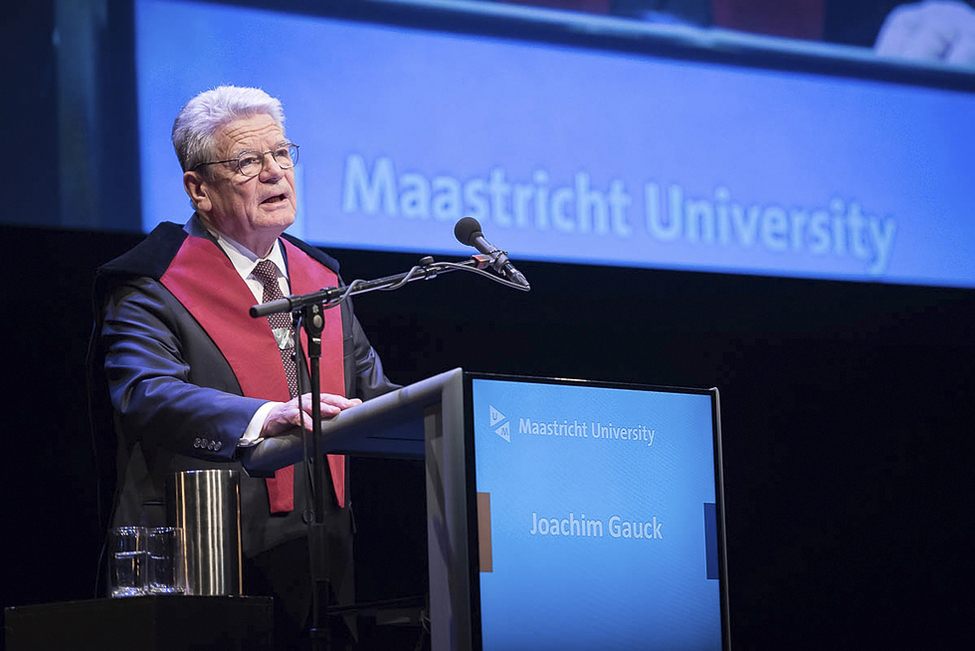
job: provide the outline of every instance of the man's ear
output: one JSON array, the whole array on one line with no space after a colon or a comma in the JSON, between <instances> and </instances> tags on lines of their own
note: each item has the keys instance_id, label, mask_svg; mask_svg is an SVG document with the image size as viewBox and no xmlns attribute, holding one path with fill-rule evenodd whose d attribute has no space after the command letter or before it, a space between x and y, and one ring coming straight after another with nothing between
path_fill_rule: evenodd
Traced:
<instances>
[{"instance_id":1,"label":"man's ear","mask_svg":"<svg viewBox=\"0 0 975 651\"><path fill-rule=\"evenodd\" d=\"M183 176L184 187L196 211L203 213L208 213L213 209L213 205L209 195L209 183L199 172L191 171L186 171Z\"/></svg>"}]
</instances>

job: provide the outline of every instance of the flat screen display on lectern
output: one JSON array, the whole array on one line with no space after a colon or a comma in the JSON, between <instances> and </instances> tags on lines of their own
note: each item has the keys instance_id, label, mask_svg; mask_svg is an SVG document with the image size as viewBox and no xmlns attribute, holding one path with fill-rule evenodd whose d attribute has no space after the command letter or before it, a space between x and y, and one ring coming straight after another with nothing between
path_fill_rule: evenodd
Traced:
<instances>
[{"instance_id":1,"label":"flat screen display on lectern","mask_svg":"<svg viewBox=\"0 0 975 651\"><path fill-rule=\"evenodd\" d=\"M472 604L474 647L485 650L663 649L728 650L722 515L719 418L716 391L609 386L575 382L533 381L477 377L470 379L469 436L473 435L473 471L467 478L475 483L477 532Z\"/></svg>"}]
</instances>

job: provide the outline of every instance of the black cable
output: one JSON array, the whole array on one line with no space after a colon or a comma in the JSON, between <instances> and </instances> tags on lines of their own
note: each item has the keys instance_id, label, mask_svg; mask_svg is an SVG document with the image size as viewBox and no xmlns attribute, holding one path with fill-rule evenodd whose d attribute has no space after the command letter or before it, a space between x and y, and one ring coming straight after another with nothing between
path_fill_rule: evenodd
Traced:
<instances>
[{"instance_id":1,"label":"black cable","mask_svg":"<svg viewBox=\"0 0 975 651\"><path fill-rule=\"evenodd\" d=\"M408 283L420 277L432 278L442 271L451 270L466 271L480 275L505 286L522 291L530 291L530 287L509 280L496 274L464 264L449 262L439 262L429 265L412 267L401 279L394 284L387 287L377 288L381 291L391 291L399 289ZM327 310L339 305L352 296L356 289L368 281L357 279L347 285L343 294L333 301L323 306Z\"/></svg>"}]
</instances>

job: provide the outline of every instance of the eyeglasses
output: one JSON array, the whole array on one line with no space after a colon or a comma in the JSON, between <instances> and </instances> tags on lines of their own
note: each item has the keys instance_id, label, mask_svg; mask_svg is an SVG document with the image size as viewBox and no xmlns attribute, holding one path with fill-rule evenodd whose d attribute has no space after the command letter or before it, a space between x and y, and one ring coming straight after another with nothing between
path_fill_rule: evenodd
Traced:
<instances>
[{"instance_id":1,"label":"eyeglasses","mask_svg":"<svg viewBox=\"0 0 975 651\"><path fill-rule=\"evenodd\" d=\"M284 169L290 169L296 165L298 158L298 145L291 143L285 143L274 149L262 152L258 151L244 151L235 158L218 161L202 162L193 167L193 171L207 165L230 163L236 163L236 171L247 177L254 177L259 175L264 168L266 155L271 154L278 166Z\"/></svg>"}]
</instances>

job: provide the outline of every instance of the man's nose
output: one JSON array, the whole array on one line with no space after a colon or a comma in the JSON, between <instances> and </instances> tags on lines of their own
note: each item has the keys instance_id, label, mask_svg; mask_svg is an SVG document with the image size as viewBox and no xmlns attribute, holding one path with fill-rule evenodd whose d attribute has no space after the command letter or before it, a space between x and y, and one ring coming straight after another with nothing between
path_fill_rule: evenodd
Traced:
<instances>
[{"instance_id":1,"label":"man's nose","mask_svg":"<svg viewBox=\"0 0 975 651\"><path fill-rule=\"evenodd\" d=\"M277 160L271 152L265 152L260 176L262 180L275 180L284 175L285 169L279 164Z\"/></svg>"}]
</instances>

